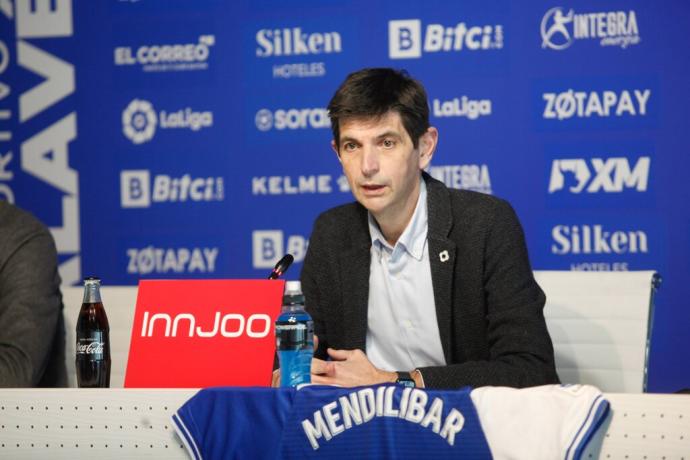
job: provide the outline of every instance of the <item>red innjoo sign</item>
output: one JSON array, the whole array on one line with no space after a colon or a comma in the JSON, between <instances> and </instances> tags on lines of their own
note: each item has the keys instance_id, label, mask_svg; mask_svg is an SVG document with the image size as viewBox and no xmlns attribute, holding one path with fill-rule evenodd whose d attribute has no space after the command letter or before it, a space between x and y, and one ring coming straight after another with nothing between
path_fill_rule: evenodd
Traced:
<instances>
[{"instance_id":1,"label":"red innjoo sign","mask_svg":"<svg viewBox=\"0 0 690 460\"><path fill-rule=\"evenodd\" d=\"M266 386L270 384L275 347L274 322L279 314L284 281L274 280L146 280L140 281L125 380L125 388L197 388L213 386Z\"/></svg>"}]
</instances>

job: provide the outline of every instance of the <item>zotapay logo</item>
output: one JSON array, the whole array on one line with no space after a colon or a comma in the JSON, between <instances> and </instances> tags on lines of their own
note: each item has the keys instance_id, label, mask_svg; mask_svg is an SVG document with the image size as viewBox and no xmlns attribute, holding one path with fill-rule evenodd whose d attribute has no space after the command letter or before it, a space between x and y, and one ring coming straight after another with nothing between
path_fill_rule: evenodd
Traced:
<instances>
[{"instance_id":1,"label":"zotapay logo","mask_svg":"<svg viewBox=\"0 0 690 460\"><path fill-rule=\"evenodd\" d=\"M289 235L286 241L282 230L257 230L252 232L253 262L252 262L254 269L273 268L280 258L289 253L293 255L295 262L300 262L304 259L308 245L308 239L299 235Z\"/></svg>"},{"instance_id":2,"label":"zotapay logo","mask_svg":"<svg viewBox=\"0 0 690 460\"><path fill-rule=\"evenodd\" d=\"M123 170L120 175L121 181L121 208L149 208L153 203L198 202L224 201L224 182L222 177L193 177L188 174L178 177L161 174L156 175L151 178L150 170Z\"/></svg>"},{"instance_id":3,"label":"zotapay logo","mask_svg":"<svg viewBox=\"0 0 690 460\"><path fill-rule=\"evenodd\" d=\"M540 29L542 40L542 48L547 48L555 50L563 50L570 47L574 40L592 39L599 40L601 46L619 46L623 48L638 44L641 40L639 33L636 14L634 10L601 12L576 14L573 9L569 9L566 13L562 7L554 7L547 11L542 20Z\"/></svg>"},{"instance_id":4,"label":"zotapay logo","mask_svg":"<svg viewBox=\"0 0 690 460\"><path fill-rule=\"evenodd\" d=\"M219 251L218 247L188 248L183 247L175 248L162 248L150 246L142 248L128 248L126 252L128 258L127 273L140 275L178 273L176 274L189 273L214 273L216 268L216 261Z\"/></svg>"},{"instance_id":5,"label":"zotapay logo","mask_svg":"<svg viewBox=\"0 0 690 460\"><path fill-rule=\"evenodd\" d=\"M612 90L598 91L577 91L569 89L560 93L550 92L543 93L542 97L545 104L542 115L543 119L551 119L564 120L572 118L586 118L597 117L601 118L616 117L640 117L648 115L647 108L651 94L651 89L640 89L616 91Z\"/></svg>"},{"instance_id":6,"label":"zotapay logo","mask_svg":"<svg viewBox=\"0 0 690 460\"><path fill-rule=\"evenodd\" d=\"M460 22L453 26L445 26L441 24L428 24L424 29L420 19L411 19L407 20L392 20L388 22L389 59L400 59L421 58L423 53L474 51L497 49L502 49L504 40L502 25L469 26L464 22Z\"/></svg>"},{"instance_id":7,"label":"zotapay logo","mask_svg":"<svg viewBox=\"0 0 690 460\"><path fill-rule=\"evenodd\" d=\"M293 108L289 109L280 109L273 111L266 109L260 109L255 116L255 123L258 130L265 132L274 129L278 130L317 129L328 128L331 126L327 109L321 108L310 108L296 109Z\"/></svg>"},{"instance_id":8,"label":"zotapay logo","mask_svg":"<svg viewBox=\"0 0 690 460\"><path fill-rule=\"evenodd\" d=\"M548 187L549 195L558 192L564 193L566 192L576 194L583 193L620 193L626 190L633 190L639 192L646 192L648 187L650 164L651 158L646 156L638 158L633 166L626 157L600 158L592 158L588 160L583 158L553 160ZM566 177L574 179L566 181Z\"/></svg>"},{"instance_id":9,"label":"zotapay logo","mask_svg":"<svg viewBox=\"0 0 690 460\"><path fill-rule=\"evenodd\" d=\"M255 52L258 58L318 56L342 53L342 38L340 33L335 31L325 32L305 32L300 26L290 28L276 28L272 29L266 28L258 30L255 36L257 46ZM273 65L272 70L272 78L298 78L323 77L326 73L326 65L324 61L311 62L282 63Z\"/></svg>"},{"instance_id":10,"label":"zotapay logo","mask_svg":"<svg viewBox=\"0 0 690 460\"><path fill-rule=\"evenodd\" d=\"M149 101L138 99L133 99L124 110L122 115L123 135L135 144L141 144L150 141L156 132L156 128L165 129L188 129L194 131L213 126L213 113L209 111L195 111L191 107L170 111L162 110L157 114L153 106Z\"/></svg>"},{"instance_id":11,"label":"zotapay logo","mask_svg":"<svg viewBox=\"0 0 690 460\"><path fill-rule=\"evenodd\" d=\"M114 65L119 66L132 66L139 65L146 72L204 70L208 69L208 63L211 48L215 43L215 35L200 35L197 43L169 44L158 44L142 45L135 49L131 47L115 47L114 52Z\"/></svg>"},{"instance_id":12,"label":"zotapay logo","mask_svg":"<svg viewBox=\"0 0 690 460\"><path fill-rule=\"evenodd\" d=\"M463 117L475 121L478 117L491 115L492 111L492 102L488 99L473 100L466 96L449 100L432 99L432 115L438 118L451 117Z\"/></svg>"}]
</instances>

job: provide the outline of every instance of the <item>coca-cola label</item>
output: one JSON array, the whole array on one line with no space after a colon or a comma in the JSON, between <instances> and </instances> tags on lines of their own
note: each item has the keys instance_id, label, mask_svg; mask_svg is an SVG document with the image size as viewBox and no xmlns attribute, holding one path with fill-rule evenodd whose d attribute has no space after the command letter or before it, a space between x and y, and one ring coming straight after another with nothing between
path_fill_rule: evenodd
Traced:
<instances>
[{"instance_id":1,"label":"coca-cola label","mask_svg":"<svg viewBox=\"0 0 690 460\"><path fill-rule=\"evenodd\" d=\"M100 360L105 359L107 350L106 349L107 346L103 331L93 331L84 335L78 335L76 343L76 350L77 358L92 360Z\"/></svg>"}]
</instances>

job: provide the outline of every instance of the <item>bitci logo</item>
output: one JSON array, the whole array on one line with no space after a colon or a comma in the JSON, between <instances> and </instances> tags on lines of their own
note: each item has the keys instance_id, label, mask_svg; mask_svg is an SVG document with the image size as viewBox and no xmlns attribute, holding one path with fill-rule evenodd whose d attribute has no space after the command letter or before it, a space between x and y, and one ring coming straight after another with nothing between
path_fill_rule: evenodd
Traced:
<instances>
[{"instance_id":1,"label":"bitci logo","mask_svg":"<svg viewBox=\"0 0 690 460\"><path fill-rule=\"evenodd\" d=\"M253 254L253 267L256 269L269 268L273 268L280 258L289 253L293 255L295 262L301 262L305 257L308 244L308 240L304 237L300 235L290 235L287 239L286 245L284 244L285 238L282 230L257 230L252 232ZM284 247L288 249L284 253Z\"/></svg>"},{"instance_id":2,"label":"bitci logo","mask_svg":"<svg viewBox=\"0 0 690 460\"><path fill-rule=\"evenodd\" d=\"M193 177L187 173L178 178L163 174L154 175L152 180L150 170L122 170L121 175L121 208L149 208L153 203L200 202L222 201L224 197L224 184L223 177Z\"/></svg>"},{"instance_id":3,"label":"bitci logo","mask_svg":"<svg viewBox=\"0 0 690 460\"><path fill-rule=\"evenodd\" d=\"M460 22L452 26L445 26L441 24L429 24L424 28L419 19L410 19L406 20L389 20L388 34L389 44L389 59L400 59L421 58L423 52L427 53L472 51L496 49L502 49L504 44L503 25L468 26L465 22Z\"/></svg>"}]
</instances>

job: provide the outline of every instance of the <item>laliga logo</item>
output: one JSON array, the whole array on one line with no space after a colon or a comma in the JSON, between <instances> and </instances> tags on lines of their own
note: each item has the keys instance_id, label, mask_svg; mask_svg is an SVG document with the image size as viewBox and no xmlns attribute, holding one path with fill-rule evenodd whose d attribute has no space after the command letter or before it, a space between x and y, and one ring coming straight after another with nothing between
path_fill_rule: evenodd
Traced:
<instances>
[{"instance_id":1,"label":"laliga logo","mask_svg":"<svg viewBox=\"0 0 690 460\"><path fill-rule=\"evenodd\" d=\"M133 99L124 111L122 116L123 130L123 134L135 144L140 144L149 141L155 133L157 122L157 117L155 112L151 103L145 100Z\"/></svg>"},{"instance_id":2,"label":"laliga logo","mask_svg":"<svg viewBox=\"0 0 690 460\"><path fill-rule=\"evenodd\" d=\"M155 313L149 319L149 312L145 311L143 317L141 337L154 337L154 326L157 321L163 323L165 337L177 337L180 324L183 320L187 322L187 330L185 335L183 330L181 336L205 338L211 338L220 335L227 338L236 338L246 334L249 338L262 338L267 336L271 330L272 320L267 314L253 314L246 318L240 313L228 313L221 316L221 312L215 312L212 329L204 331L201 326L196 325L197 321L193 313L179 313L173 317L165 313Z\"/></svg>"},{"instance_id":3,"label":"laliga logo","mask_svg":"<svg viewBox=\"0 0 690 460\"><path fill-rule=\"evenodd\" d=\"M562 50L567 48L572 44L572 39L568 30L565 24L572 23L574 12L571 8L565 16L561 7L556 7L549 10L543 18L541 24L542 48L550 48L556 50ZM561 35L561 40L554 41L554 35Z\"/></svg>"}]
</instances>

